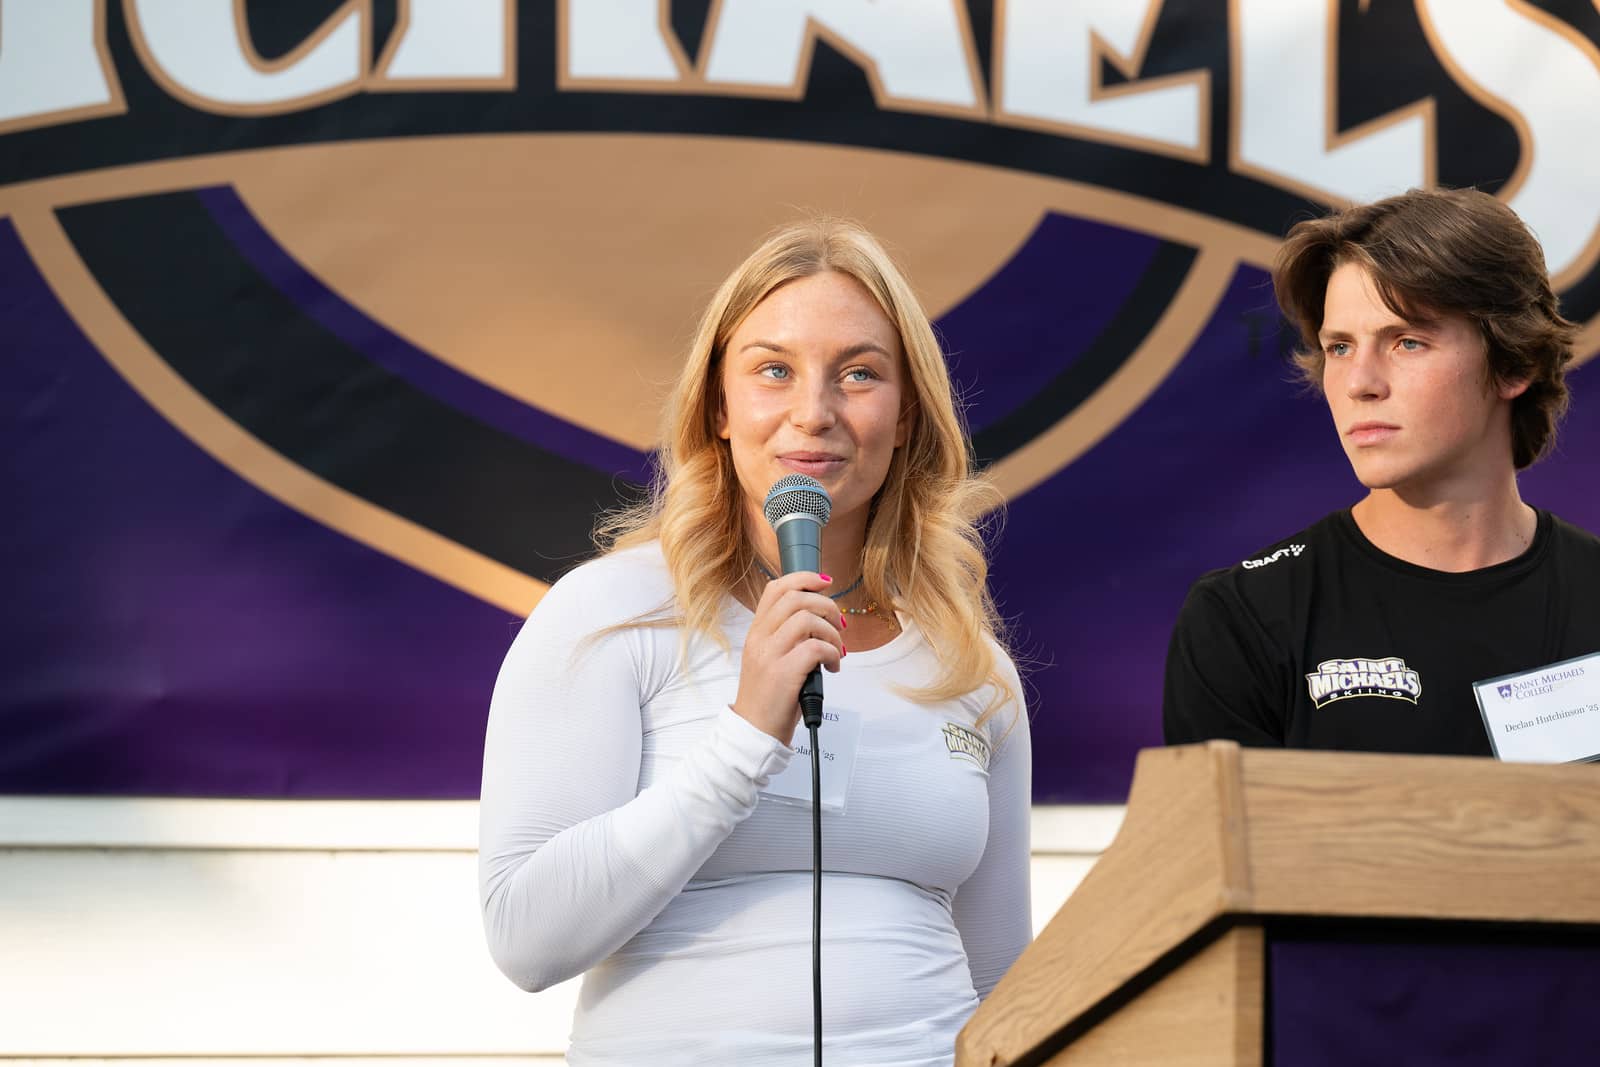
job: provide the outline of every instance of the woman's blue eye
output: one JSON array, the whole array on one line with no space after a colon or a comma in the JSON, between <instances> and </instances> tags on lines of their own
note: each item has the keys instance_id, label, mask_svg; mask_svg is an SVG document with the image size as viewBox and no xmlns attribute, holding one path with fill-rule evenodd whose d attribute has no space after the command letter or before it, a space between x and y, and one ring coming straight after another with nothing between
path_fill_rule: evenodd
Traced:
<instances>
[{"instance_id":1,"label":"woman's blue eye","mask_svg":"<svg viewBox=\"0 0 1600 1067\"><path fill-rule=\"evenodd\" d=\"M1349 345L1344 342L1333 342L1326 346L1325 351L1327 355L1336 356L1343 356L1348 354Z\"/></svg>"},{"instance_id":2,"label":"woman's blue eye","mask_svg":"<svg viewBox=\"0 0 1600 1067\"><path fill-rule=\"evenodd\" d=\"M770 364L761 368L759 373L780 380L786 379L789 374L788 368L781 365Z\"/></svg>"},{"instance_id":3,"label":"woman's blue eye","mask_svg":"<svg viewBox=\"0 0 1600 1067\"><path fill-rule=\"evenodd\" d=\"M866 368L853 368L846 372L846 377L855 382L863 382L872 380L876 377L873 372Z\"/></svg>"}]
</instances>

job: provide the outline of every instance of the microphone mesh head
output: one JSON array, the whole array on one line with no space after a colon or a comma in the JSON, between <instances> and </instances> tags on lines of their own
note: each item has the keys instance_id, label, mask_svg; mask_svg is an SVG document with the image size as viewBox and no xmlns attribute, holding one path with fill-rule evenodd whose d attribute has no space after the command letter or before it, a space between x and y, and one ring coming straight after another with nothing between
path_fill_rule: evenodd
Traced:
<instances>
[{"instance_id":1,"label":"microphone mesh head","mask_svg":"<svg viewBox=\"0 0 1600 1067\"><path fill-rule=\"evenodd\" d=\"M831 515L831 499L823 486L819 482L807 475L795 473L783 477L772 486L765 499L763 510L768 523L775 526L785 517L802 514L814 517L820 525L826 525Z\"/></svg>"}]
</instances>

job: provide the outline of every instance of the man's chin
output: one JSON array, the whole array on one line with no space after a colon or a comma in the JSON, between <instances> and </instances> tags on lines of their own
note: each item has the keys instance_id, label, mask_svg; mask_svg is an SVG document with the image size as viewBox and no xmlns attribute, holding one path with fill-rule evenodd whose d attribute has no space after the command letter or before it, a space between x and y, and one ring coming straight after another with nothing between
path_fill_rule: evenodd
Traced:
<instances>
[{"instance_id":1,"label":"man's chin","mask_svg":"<svg viewBox=\"0 0 1600 1067\"><path fill-rule=\"evenodd\" d=\"M1355 476L1362 486L1371 491L1396 489L1402 486L1413 472L1400 470L1390 465L1365 463L1352 465Z\"/></svg>"}]
</instances>

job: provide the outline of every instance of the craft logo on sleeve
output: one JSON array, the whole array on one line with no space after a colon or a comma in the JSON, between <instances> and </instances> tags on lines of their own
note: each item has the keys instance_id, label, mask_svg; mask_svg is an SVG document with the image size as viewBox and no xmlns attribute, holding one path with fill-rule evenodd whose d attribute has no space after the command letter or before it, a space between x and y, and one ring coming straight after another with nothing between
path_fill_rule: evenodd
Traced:
<instances>
[{"instance_id":1,"label":"craft logo on sleeve","mask_svg":"<svg viewBox=\"0 0 1600 1067\"><path fill-rule=\"evenodd\" d=\"M1416 704L1422 690L1419 672L1409 668L1402 658L1376 658L1329 659L1319 664L1317 672L1306 675L1309 694L1316 708L1350 697L1368 696L1404 700Z\"/></svg>"},{"instance_id":2,"label":"craft logo on sleeve","mask_svg":"<svg viewBox=\"0 0 1600 1067\"><path fill-rule=\"evenodd\" d=\"M1256 569L1267 566L1283 558L1298 558L1306 548L1304 544L1291 544L1261 558L1244 560L1240 565L1245 569Z\"/></svg>"},{"instance_id":3,"label":"craft logo on sleeve","mask_svg":"<svg viewBox=\"0 0 1600 1067\"><path fill-rule=\"evenodd\" d=\"M983 737L974 731L956 724L947 722L942 729L947 748L952 757L967 759L982 769L987 769L990 757L990 747Z\"/></svg>"}]
</instances>

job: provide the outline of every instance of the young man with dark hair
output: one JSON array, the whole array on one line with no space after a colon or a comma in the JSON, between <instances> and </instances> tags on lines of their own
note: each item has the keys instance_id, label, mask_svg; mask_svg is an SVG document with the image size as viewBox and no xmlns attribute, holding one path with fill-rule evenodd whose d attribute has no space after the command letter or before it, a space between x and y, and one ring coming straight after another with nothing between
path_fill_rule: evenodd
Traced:
<instances>
[{"instance_id":1,"label":"young man with dark hair","mask_svg":"<svg viewBox=\"0 0 1600 1067\"><path fill-rule=\"evenodd\" d=\"M1600 651L1600 539L1520 500L1515 474L1548 451L1569 398L1564 378L1577 329L1560 315L1539 243L1511 210L1492 196L1473 190L1414 191L1295 225L1279 253L1272 276L1279 305L1303 338L1297 362L1306 379L1324 395L1355 475L1369 491L1364 498L1235 566L1205 575L1191 588L1168 649L1163 725L1168 744L1227 737L1245 744L1414 753L1491 754L1489 738L1474 696L1473 683Z\"/></svg>"}]
</instances>

